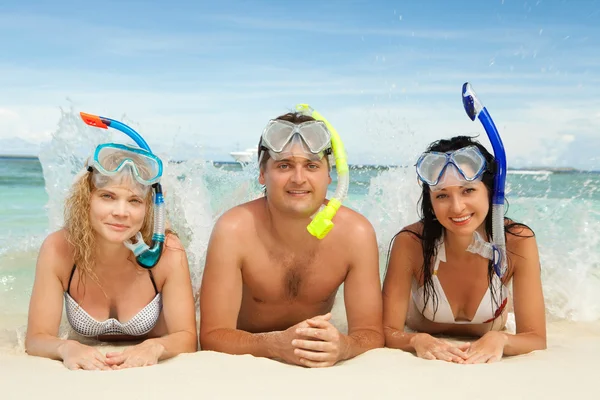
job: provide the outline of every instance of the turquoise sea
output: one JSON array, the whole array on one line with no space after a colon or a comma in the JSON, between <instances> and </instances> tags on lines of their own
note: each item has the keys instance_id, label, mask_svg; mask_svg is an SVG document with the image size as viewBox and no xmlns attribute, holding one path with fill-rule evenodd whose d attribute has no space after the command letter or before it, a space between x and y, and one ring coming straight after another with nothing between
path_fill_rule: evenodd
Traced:
<instances>
[{"instance_id":1,"label":"turquoise sea","mask_svg":"<svg viewBox=\"0 0 600 400\"><path fill-rule=\"evenodd\" d=\"M549 320L600 321L600 173L592 172L509 171L507 180L508 216L529 225L536 233L540 251L544 292ZM52 140L41 152L39 159L0 158L0 337L20 340L24 331L28 304L33 282L37 251L46 234L59 228L62 222L62 203L75 174L81 169L85 156L91 152L100 138L91 133L71 115L65 114ZM261 195L256 164L216 163L199 159L167 163L165 182L169 218L187 246L194 286L199 285L206 247L214 221L222 212L235 205ZM351 170L351 182L347 205L364 214L375 227L379 241L382 275L390 238L403 226L417 219L416 205L419 195L419 188L411 161L406 161L407 166L354 166ZM335 170L331 189L335 189Z\"/></svg>"}]
</instances>

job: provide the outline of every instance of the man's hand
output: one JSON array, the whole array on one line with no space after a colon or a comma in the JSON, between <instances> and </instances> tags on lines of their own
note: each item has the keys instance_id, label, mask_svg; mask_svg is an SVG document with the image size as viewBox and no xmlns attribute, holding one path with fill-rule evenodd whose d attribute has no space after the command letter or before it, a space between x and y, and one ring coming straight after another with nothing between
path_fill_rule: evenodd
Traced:
<instances>
[{"instance_id":1,"label":"man's hand","mask_svg":"<svg viewBox=\"0 0 600 400\"><path fill-rule=\"evenodd\" d=\"M329 321L331 317L331 313L306 320L307 326L301 326L296 328L296 333L299 337L293 340L294 353L299 359L300 364L311 368L332 366L342 359L347 347L347 338L336 329Z\"/></svg>"}]
</instances>

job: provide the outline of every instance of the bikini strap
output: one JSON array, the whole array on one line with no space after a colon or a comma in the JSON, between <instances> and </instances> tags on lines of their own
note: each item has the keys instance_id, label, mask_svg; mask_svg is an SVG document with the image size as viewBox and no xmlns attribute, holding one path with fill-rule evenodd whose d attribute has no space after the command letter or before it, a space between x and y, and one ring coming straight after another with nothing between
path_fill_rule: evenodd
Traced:
<instances>
[{"instance_id":1,"label":"bikini strap","mask_svg":"<svg viewBox=\"0 0 600 400\"><path fill-rule=\"evenodd\" d=\"M440 261L442 261L446 262L445 244L443 236L442 237L437 244L435 264L434 262L434 264L433 275L437 275L437 271L439 267Z\"/></svg>"},{"instance_id":2,"label":"bikini strap","mask_svg":"<svg viewBox=\"0 0 600 400\"><path fill-rule=\"evenodd\" d=\"M67 288L67 292L70 296L70 288L71 284L74 274L74 273L76 269L76 264L74 264L72 268L72 270L69 279Z\"/></svg>"},{"instance_id":3,"label":"bikini strap","mask_svg":"<svg viewBox=\"0 0 600 400\"><path fill-rule=\"evenodd\" d=\"M159 293L157 289L157 285L156 285L152 271L149 268L148 271L152 284L154 288L156 296Z\"/></svg>"}]
</instances>

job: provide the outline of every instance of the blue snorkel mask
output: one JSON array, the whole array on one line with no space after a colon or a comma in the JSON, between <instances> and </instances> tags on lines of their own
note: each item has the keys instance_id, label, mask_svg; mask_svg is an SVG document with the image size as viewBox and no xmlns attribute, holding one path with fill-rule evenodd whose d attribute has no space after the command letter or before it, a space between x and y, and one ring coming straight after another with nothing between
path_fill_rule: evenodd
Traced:
<instances>
[{"instance_id":1,"label":"blue snorkel mask","mask_svg":"<svg viewBox=\"0 0 600 400\"><path fill-rule=\"evenodd\" d=\"M476 146L469 146L450 152L444 153L433 151L429 151L422 154L419 158L416 164L416 170L418 178L424 183L427 184L432 192L438 191L448 186L453 186L465 184L473 182L481 181L483 173L486 169L487 165L486 161L483 155Z\"/></svg>"},{"instance_id":2,"label":"blue snorkel mask","mask_svg":"<svg viewBox=\"0 0 600 400\"><path fill-rule=\"evenodd\" d=\"M481 255L492 260L495 272L501 278L507 270L506 247L505 241L504 218L505 184L507 167L505 150L501 139L497 129L487 110L481 103L477 96L468 82L463 84L462 91L462 99L465 110L471 120L479 119L485 130L492 145L493 150L496 163L496 170L493 195L492 200L492 243L485 242L476 231L474 235L474 241L467 250Z\"/></svg>"},{"instance_id":3,"label":"blue snorkel mask","mask_svg":"<svg viewBox=\"0 0 600 400\"><path fill-rule=\"evenodd\" d=\"M152 248L144 242L141 232L136 233L136 244L127 239L123 244L134 253L137 262L141 267L149 269L157 264L161 256L165 238L165 214L164 199L161 186L159 182L163 171L162 161L151 152L150 148L143 138L135 131L123 123L104 117L88 114L81 112L81 117L86 124L95 127L105 129L109 127L119 130L135 141L139 148L114 143L102 144L97 147L92 157L88 160L87 167L96 169L100 174L110 177L120 173L127 167L131 170L133 178L139 183L145 186L151 186L154 192L154 221L152 241ZM110 164L105 160L111 159Z\"/></svg>"}]
</instances>

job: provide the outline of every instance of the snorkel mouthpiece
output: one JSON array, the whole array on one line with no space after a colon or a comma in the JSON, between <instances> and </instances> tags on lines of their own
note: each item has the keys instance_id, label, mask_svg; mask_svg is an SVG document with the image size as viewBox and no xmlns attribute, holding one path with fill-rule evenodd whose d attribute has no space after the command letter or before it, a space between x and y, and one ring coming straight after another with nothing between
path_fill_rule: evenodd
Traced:
<instances>
[{"instance_id":1,"label":"snorkel mouthpiece","mask_svg":"<svg viewBox=\"0 0 600 400\"><path fill-rule=\"evenodd\" d=\"M324 122L331 135L331 140L332 148L336 164L336 169L338 176L338 185L334 195L325 207L322 208L313 218L311 222L307 227L308 232L319 239L322 239L330 232L334 225L332 220L339 209L347 195L349 183L349 168L347 162L347 155L342 140L334 127L319 113L307 104L297 104L296 109L300 113L313 117L315 120Z\"/></svg>"},{"instance_id":2,"label":"snorkel mouthpiece","mask_svg":"<svg viewBox=\"0 0 600 400\"><path fill-rule=\"evenodd\" d=\"M319 239L322 239L330 232L334 225L332 221L333 218L342 204L341 202L334 198L332 198L325 207L316 214L309 225L307 227L308 232Z\"/></svg>"},{"instance_id":3,"label":"snorkel mouthpiece","mask_svg":"<svg viewBox=\"0 0 600 400\"><path fill-rule=\"evenodd\" d=\"M504 230L504 210L505 188L506 172L507 168L506 159L506 155L503 144L498 131L493 121L486 108L482 105L470 84L467 81L462 88L462 97L463 105L467 114L471 120L479 119L483 126L492 145L497 168L494 183L494 190L492 200L492 244L486 242L478 235L474 235L474 241L467 250L481 255L492 260L495 271L498 276L502 277L506 271L507 267L505 239ZM482 247L488 247L483 251Z\"/></svg>"},{"instance_id":4,"label":"snorkel mouthpiece","mask_svg":"<svg viewBox=\"0 0 600 400\"><path fill-rule=\"evenodd\" d=\"M144 241L141 232L135 234L136 243L133 243L129 240L124 241L124 245L133 252L137 263L142 267L147 269L154 268L160 259L165 239L165 214L164 199L161 186L159 182L152 184L154 195L154 223L152 241L152 247L148 246ZM81 112L80 115L82 119L87 125L103 129L114 128L124 133L136 142L139 147L152 154L152 152L146 141L134 130L128 126L118 121L111 119Z\"/></svg>"}]
</instances>

